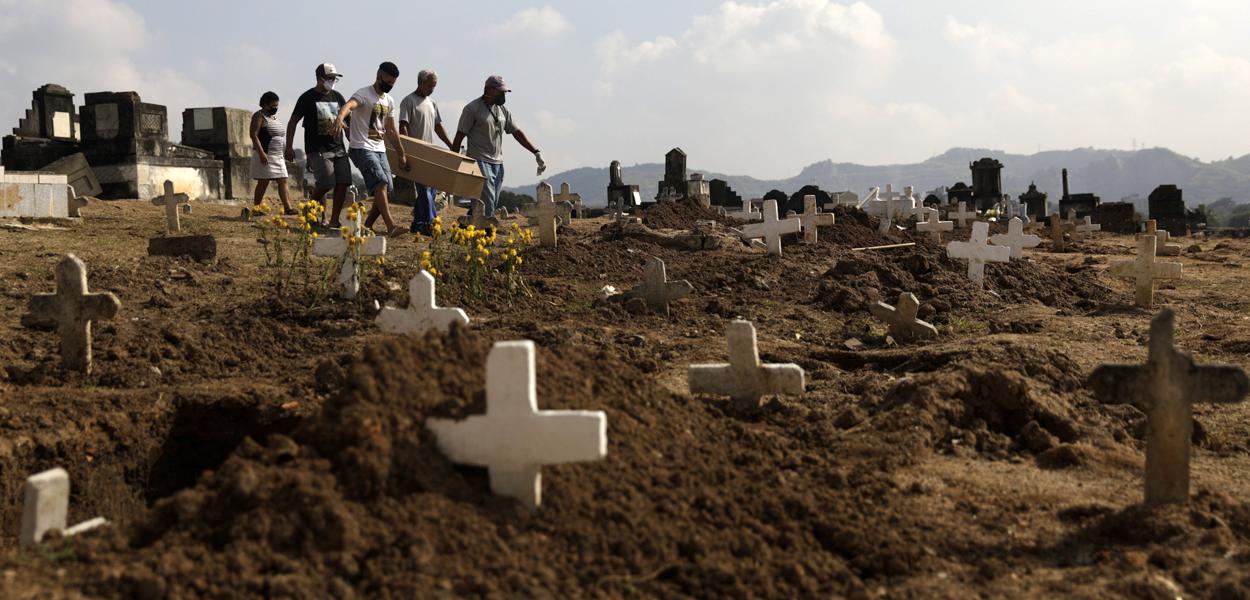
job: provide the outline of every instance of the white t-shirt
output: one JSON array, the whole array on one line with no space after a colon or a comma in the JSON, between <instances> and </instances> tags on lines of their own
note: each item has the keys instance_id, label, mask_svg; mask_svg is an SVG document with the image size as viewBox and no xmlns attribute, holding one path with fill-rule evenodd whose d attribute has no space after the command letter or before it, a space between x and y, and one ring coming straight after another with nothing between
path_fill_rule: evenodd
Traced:
<instances>
[{"instance_id":1,"label":"white t-shirt","mask_svg":"<svg viewBox=\"0 0 1250 600\"><path fill-rule=\"evenodd\" d=\"M371 85L357 90L350 99L357 101L358 105L350 114L350 122L348 136L350 149L362 149L377 152L386 152L383 136L387 119L393 118L395 110L394 100L387 92L379 95Z\"/></svg>"},{"instance_id":2,"label":"white t-shirt","mask_svg":"<svg viewBox=\"0 0 1250 600\"><path fill-rule=\"evenodd\" d=\"M441 123L441 116L435 102L428 96L420 96L413 92L401 100L398 121L408 123L408 135L429 143L434 143L435 126Z\"/></svg>"}]
</instances>

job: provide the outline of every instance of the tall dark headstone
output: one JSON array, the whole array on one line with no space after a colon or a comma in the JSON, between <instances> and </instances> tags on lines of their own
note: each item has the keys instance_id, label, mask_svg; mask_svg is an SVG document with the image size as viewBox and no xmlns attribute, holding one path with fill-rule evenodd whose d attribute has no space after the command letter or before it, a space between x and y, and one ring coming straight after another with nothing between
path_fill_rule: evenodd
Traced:
<instances>
[{"instance_id":1,"label":"tall dark headstone","mask_svg":"<svg viewBox=\"0 0 1250 600\"><path fill-rule=\"evenodd\" d=\"M684 197L686 193L687 183L686 169L687 155L681 148L674 148L665 155L665 172L664 179L657 184L657 199L669 195Z\"/></svg>"},{"instance_id":2,"label":"tall dark headstone","mask_svg":"<svg viewBox=\"0 0 1250 600\"><path fill-rule=\"evenodd\" d=\"M1100 199L1097 195L1090 193L1071 194L1069 188L1068 173L1066 167L1062 172L1063 189L1064 193L1059 203L1059 216L1066 219L1070 210L1074 210L1078 219L1087 216L1096 217Z\"/></svg>"},{"instance_id":3,"label":"tall dark headstone","mask_svg":"<svg viewBox=\"0 0 1250 600\"><path fill-rule=\"evenodd\" d=\"M1048 216L1047 211L1047 202L1048 194L1038 190L1035 182L1031 182L1027 191L1019 195L1019 199L1024 206L1025 214L1032 219L1042 219Z\"/></svg>"},{"instance_id":4,"label":"tall dark headstone","mask_svg":"<svg viewBox=\"0 0 1250 600\"><path fill-rule=\"evenodd\" d=\"M790 196L784 204L779 203L779 214L783 216L788 211L794 211L795 213L802 214L805 208L804 199L807 195L812 195L816 196L817 206L824 210L832 200L831 195L825 191L821 190L818 186L809 184L801 188L796 192Z\"/></svg>"},{"instance_id":5,"label":"tall dark headstone","mask_svg":"<svg viewBox=\"0 0 1250 600\"><path fill-rule=\"evenodd\" d=\"M1128 202L1107 202L1098 205L1094 219L1101 227L1101 231L1123 234L1132 234L1139 231L1134 203Z\"/></svg>"},{"instance_id":6,"label":"tall dark headstone","mask_svg":"<svg viewBox=\"0 0 1250 600\"><path fill-rule=\"evenodd\" d=\"M973 204L973 189L962 182L958 182L947 189L947 206L954 206L963 201L966 207L971 207Z\"/></svg>"},{"instance_id":7,"label":"tall dark headstone","mask_svg":"<svg viewBox=\"0 0 1250 600\"><path fill-rule=\"evenodd\" d=\"M1175 185L1167 184L1156 187L1148 196L1149 218L1156 221L1158 229L1166 230L1173 236L1187 235L1186 209L1183 197L1183 191Z\"/></svg>"},{"instance_id":8,"label":"tall dark headstone","mask_svg":"<svg viewBox=\"0 0 1250 600\"><path fill-rule=\"evenodd\" d=\"M6 168L18 171L35 171L54 161L78 152L79 118L74 102L74 94L62 86L49 83L32 92L32 106L19 121L12 134L3 138L3 149L0 153L0 163Z\"/></svg>"},{"instance_id":9,"label":"tall dark headstone","mask_svg":"<svg viewBox=\"0 0 1250 600\"><path fill-rule=\"evenodd\" d=\"M717 179L712 179L710 182L711 204L714 206L721 206L727 209L737 210L741 210L743 206L743 201L740 195L735 192L728 184L725 180Z\"/></svg>"},{"instance_id":10,"label":"tall dark headstone","mask_svg":"<svg viewBox=\"0 0 1250 600\"><path fill-rule=\"evenodd\" d=\"M972 194L977 210L984 211L994 207L1002 200L1002 185L1001 172L1003 168L1002 163L992 158L986 157L969 164L972 174Z\"/></svg>"},{"instance_id":11,"label":"tall dark headstone","mask_svg":"<svg viewBox=\"0 0 1250 600\"><path fill-rule=\"evenodd\" d=\"M788 196L783 192L776 189L771 190L763 196L762 200L766 201L769 200L776 200L777 202L779 216L784 217L785 211L784 207L785 207L788 201Z\"/></svg>"},{"instance_id":12,"label":"tall dark headstone","mask_svg":"<svg viewBox=\"0 0 1250 600\"><path fill-rule=\"evenodd\" d=\"M607 189L607 205L609 209L616 207L623 212L638 208L641 203L639 192L639 186L626 184L623 181L620 163L614 160L610 163L609 174L610 179Z\"/></svg>"}]
</instances>

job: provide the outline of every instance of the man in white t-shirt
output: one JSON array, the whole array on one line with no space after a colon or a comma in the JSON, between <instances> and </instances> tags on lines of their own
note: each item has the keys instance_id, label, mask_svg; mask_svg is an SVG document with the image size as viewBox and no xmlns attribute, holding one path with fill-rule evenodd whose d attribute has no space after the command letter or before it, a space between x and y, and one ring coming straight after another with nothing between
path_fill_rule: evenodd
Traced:
<instances>
[{"instance_id":1,"label":"man in white t-shirt","mask_svg":"<svg viewBox=\"0 0 1250 600\"><path fill-rule=\"evenodd\" d=\"M380 215L387 227L387 236L401 235L405 230L394 223L389 206L389 199L393 182L387 157L384 136L389 137L392 145L397 148L402 148L395 119L395 102L388 92L392 89L399 75L398 67L390 62L383 62L379 67L373 84L357 90L339 112L334 127L334 134L341 132L349 115L351 119L348 130L349 156L364 178L366 189L375 201L365 221L365 227L371 227ZM401 166L406 170L408 166L406 155L400 153Z\"/></svg>"},{"instance_id":2,"label":"man in white t-shirt","mask_svg":"<svg viewBox=\"0 0 1250 600\"><path fill-rule=\"evenodd\" d=\"M404 98L400 103L399 116L399 134L419 139L432 144L436 134L448 148L452 144L442 124L441 115L437 106L431 97L438 83L437 73L429 68L418 73L418 85L415 91ZM437 190L418 182L411 182L400 177L401 184L415 186L415 197L413 207L413 221L409 231L430 235L433 221L436 215L435 200Z\"/></svg>"}]
</instances>

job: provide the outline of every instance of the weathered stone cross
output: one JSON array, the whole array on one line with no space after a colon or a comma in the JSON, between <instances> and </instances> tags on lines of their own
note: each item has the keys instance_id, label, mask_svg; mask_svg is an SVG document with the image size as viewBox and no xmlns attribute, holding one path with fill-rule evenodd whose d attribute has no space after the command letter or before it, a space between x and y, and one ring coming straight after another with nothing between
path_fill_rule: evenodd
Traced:
<instances>
[{"instance_id":1,"label":"weathered stone cross","mask_svg":"<svg viewBox=\"0 0 1250 600\"><path fill-rule=\"evenodd\" d=\"M1023 255L1023 249L1037 247L1040 243L1040 237L1035 235L1027 235L1023 233L1024 224L1019 217L1012 217L1008 223L1008 234L993 234L989 239L995 245L1011 248L1010 259L1021 259Z\"/></svg>"},{"instance_id":2,"label":"weathered stone cross","mask_svg":"<svg viewBox=\"0 0 1250 600\"><path fill-rule=\"evenodd\" d=\"M969 242L952 241L947 246L947 256L952 258L969 260L968 275L970 279L979 289L984 287L984 267L987 262L1008 262L1010 257L1011 249L1005 246L990 246L987 242L989 224L982 221L972 222L972 230Z\"/></svg>"},{"instance_id":3,"label":"weathered stone cross","mask_svg":"<svg viewBox=\"0 0 1250 600\"><path fill-rule=\"evenodd\" d=\"M1234 403L1242 401L1250 389L1250 381L1241 367L1218 365L1196 365L1189 354L1174 349L1174 313L1169 309L1164 309L1152 320L1147 361L1144 365L1102 365L1090 375L1089 383L1101 402L1110 404L1131 403L1147 414L1145 482L1145 504L1185 503L1189 496L1192 425L1192 404L1197 403Z\"/></svg>"},{"instance_id":4,"label":"weathered stone cross","mask_svg":"<svg viewBox=\"0 0 1250 600\"><path fill-rule=\"evenodd\" d=\"M1073 228L1073 237L1075 241L1082 241L1094 233L1101 230L1101 225L1092 223L1092 218L1089 216L1084 216Z\"/></svg>"},{"instance_id":5,"label":"weathered stone cross","mask_svg":"<svg viewBox=\"0 0 1250 600\"><path fill-rule=\"evenodd\" d=\"M917 222L916 227L917 232L925 233L929 233L932 241L936 244L941 245L941 232L951 232L954 228L954 223L951 221L941 221L938 210L934 208L929 208L925 210L925 219Z\"/></svg>"},{"instance_id":6,"label":"weathered stone cross","mask_svg":"<svg viewBox=\"0 0 1250 600\"><path fill-rule=\"evenodd\" d=\"M1052 244L1052 250L1057 251L1063 251L1067 246L1067 242L1064 233L1074 226L1062 220L1058 214L1053 214L1049 216L1050 230L1050 236Z\"/></svg>"},{"instance_id":7,"label":"weathered stone cross","mask_svg":"<svg viewBox=\"0 0 1250 600\"><path fill-rule=\"evenodd\" d=\"M912 206L899 194L895 192L887 192L884 198L871 199L867 205L869 214L878 216L880 220L878 232L882 235L890 234L890 229L894 222L901 216L911 214Z\"/></svg>"},{"instance_id":8,"label":"weathered stone cross","mask_svg":"<svg viewBox=\"0 0 1250 600\"><path fill-rule=\"evenodd\" d=\"M1180 278L1182 274L1182 262L1155 262L1157 237L1147 234L1137 236L1138 247L1136 259L1114 262L1107 271L1115 276L1135 279L1136 290L1135 302L1138 307L1149 308L1153 307L1153 280L1158 279Z\"/></svg>"},{"instance_id":9,"label":"weathered stone cross","mask_svg":"<svg viewBox=\"0 0 1250 600\"><path fill-rule=\"evenodd\" d=\"M729 396L739 408L758 408L761 396L772 394L798 395L804 392L805 376L802 368L795 364L761 364L758 353L756 330L751 322L735 319L727 327L729 364L695 364L688 368L688 385L692 394L703 393Z\"/></svg>"},{"instance_id":10,"label":"weathered stone cross","mask_svg":"<svg viewBox=\"0 0 1250 600\"><path fill-rule=\"evenodd\" d=\"M978 213L975 209L970 211L966 210L966 202L960 201L957 205L957 210L948 212L947 217L955 220L958 224L958 228L962 229L966 227L966 221L974 221L978 218Z\"/></svg>"},{"instance_id":11,"label":"weathered stone cross","mask_svg":"<svg viewBox=\"0 0 1250 600\"><path fill-rule=\"evenodd\" d=\"M726 213L726 216L747 222L758 221L762 219L762 212L754 211L753 203L749 200L743 202L743 208L738 211L730 211Z\"/></svg>"},{"instance_id":12,"label":"weathered stone cross","mask_svg":"<svg viewBox=\"0 0 1250 600\"><path fill-rule=\"evenodd\" d=\"M693 286L687 280L669 281L667 277L665 263L657 257L651 257L646 265L643 283L626 292L626 297L631 298L635 297L642 298L652 310L660 314L668 315L670 302L684 297L693 291Z\"/></svg>"},{"instance_id":13,"label":"weathered stone cross","mask_svg":"<svg viewBox=\"0 0 1250 600\"><path fill-rule=\"evenodd\" d=\"M580 194L575 193L571 193L569 184L566 182L562 182L559 194L554 197L555 201L560 202L568 202L572 211L579 219L583 217L583 206Z\"/></svg>"},{"instance_id":14,"label":"weathered stone cross","mask_svg":"<svg viewBox=\"0 0 1250 600\"><path fill-rule=\"evenodd\" d=\"M781 235L798 232L802 226L798 219L786 219L782 220L778 218L778 209L776 200L769 199L764 202L762 209L763 223L753 223L745 225L742 230L744 238L748 240L761 238L765 239L769 254L781 256L782 252Z\"/></svg>"},{"instance_id":15,"label":"weathered stone cross","mask_svg":"<svg viewBox=\"0 0 1250 600\"><path fill-rule=\"evenodd\" d=\"M20 547L28 547L40 543L47 532L54 530L60 531L63 537L69 537L108 524L104 518L98 517L67 528L67 520L70 490L69 474L63 468L55 468L29 477L25 481L23 508L19 541Z\"/></svg>"},{"instance_id":16,"label":"weathered stone cross","mask_svg":"<svg viewBox=\"0 0 1250 600\"><path fill-rule=\"evenodd\" d=\"M62 364L64 368L89 373L92 365L92 321L113 318L121 306L119 299L111 292L89 293L85 263L73 255L68 253L56 266L57 291L52 294L35 294L29 302L29 308L34 318L45 322L56 322L58 326Z\"/></svg>"},{"instance_id":17,"label":"weathered stone cross","mask_svg":"<svg viewBox=\"0 0 1250 600\"><path fill-rule=\"evenodd\" d=\"M552 187L546 182L541 182L537 187L536 213L538 221L540 246L555 247L557 243L557 222L558 214L552 192Z\"/></svg>"},{"instance_id":18,"label":"weathered stone cross","mask_svg":"<svg viewBox=\"0 0 1250 600\"><path fill-rule=\"evenodd\" d=\"M496 342L488 355L486 367L486 414L470 416L462 421L437 418L427 419L426 426L435 434L440 451L455 463L488 467L492 493L517 499L531 510L541 505L541 465L600 460L607 455L607 417L603 411L566 410L537 410L535 348L532 340Z\"/></svg>"},{"instance_id":19,"label":"weathered stone cross","mask_svg":"<svg viewBox=\"0 0 1250 600\"><path fill-rule=\"evenodd\" d=\"M470 319L461 308L444 308L436 306L435 289L435 280L429 272L421 269L409 282L409 303L407 308L402 309L391 306L385 306L375 320L383 332L395 334L422 334L432 329L447 331L453 322L468 326Z\"/></svg>"},{"instance_id":20,"label":"weathered stone cross","mask_svg":"<svg viewBox=\"0 0 1250 600\"><path fill-rule=\"evenodd\" d=\"M915 294L905 292L900 294L896 308L879 301L869 307L871 314L879 320L887 324L889 335L900 341L937 337L938 333L933 325L917 318L919 304Z\"/></svg>"},{"instance_id":21,"label":"weathered stone cross","mask_svg":"<svg viewBox=\"0 0 1250 600\"><path fill-rule=\"evenodd\" d=\"M384 256L387 248L386 238L379 236L364 237L357 250L353 251L353 239L358 238L365 229L363 224L364 210L358 210L354 219L348 216L352 206L349 204L340 212L341 234L346 237L326 237L313 240L313 255L339 258L342 262L340 270L339 283L343 286L342 299L354 299L360 288L360 266L356 259L371 256Z\"/></svg>"},{"instance_id":22,"label":"weathered stone cross","mask_svg":"<svg viewBox=\"0 0 1250 600\"><path fill-rule=\"evenodd\" d=\"M1158 241L1156 248L1156 256L1179 256L1181 253L1181 246L1177 244L1170 244L1170 232L1165 229L1161 230L1157 229L1156 220L1152 219L1146 221L1145 234L1157 237Z\"/></svg>"},{"instance_id":23,"label":"weathered stone cross","mask_svg":"<svg viewBox=\"0 0 1250 600\"><path fill-rule=\"evenodd\" d=\"M184 193L174 193L174 183L167 179L164 183L164 192L163 196L157 196L151 200L152 204L156 206L163 206L165 210L166 222L166 232L172 234L180 231L179 205L188 205L189 201L189 196Z\"/></svg>"},{"instance_id":24,"label":"weathered stone cross","mask_svg":"<svg viewBox=\"0 0 1250 600\"><path fill-rule=\"evenodd\" d=\"M835 224L835 216L831 213L820 213L817 205L816 196L807 194L804 198L804 212L799 218L803 230L805 243L810 244L816 244L818 241L818 225L831 226Z\"/></svg>"}]
</instances>

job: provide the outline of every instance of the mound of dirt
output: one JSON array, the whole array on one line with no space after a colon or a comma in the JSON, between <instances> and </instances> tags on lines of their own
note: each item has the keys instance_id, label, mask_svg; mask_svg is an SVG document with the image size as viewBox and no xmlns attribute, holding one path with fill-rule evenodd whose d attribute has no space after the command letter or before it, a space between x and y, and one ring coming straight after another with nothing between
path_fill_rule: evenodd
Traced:
<instances>
[{"instance_id":1,"label":"mound of dirt","mask_svg":"<svg viewBox=\"0 0 1250 600\"><path fill-rule=\"evenodd\" d=\"M724 225L735 226L741 225L741 221L721 216L713 209L705 208L696 202L684 200L658 202L646 209L643 215L643 223L654 229L670 229L687 230L693 228L697 221L716 221Z\"/></svg>"}]
</instances>

